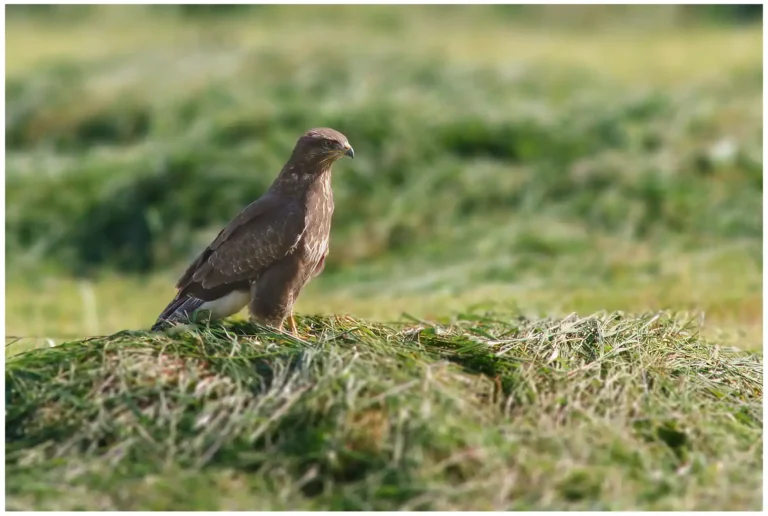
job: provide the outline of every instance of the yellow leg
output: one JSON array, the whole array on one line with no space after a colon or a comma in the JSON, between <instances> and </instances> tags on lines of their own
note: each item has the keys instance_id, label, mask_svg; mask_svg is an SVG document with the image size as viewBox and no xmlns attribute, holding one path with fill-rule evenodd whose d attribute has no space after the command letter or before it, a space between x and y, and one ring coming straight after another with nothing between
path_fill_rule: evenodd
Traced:
<instances>
[{"instance_id":1,"label":"yellow leg","mask_svg":"<svg viewBox=\"0 0 768 516\"><path fill-rule=\"evenodd\" d=\"M298 333L295 321L293 314L292 310L290 316L290 320L291 332L294 337L298 337Z\"/></svg>"}]
</instances>

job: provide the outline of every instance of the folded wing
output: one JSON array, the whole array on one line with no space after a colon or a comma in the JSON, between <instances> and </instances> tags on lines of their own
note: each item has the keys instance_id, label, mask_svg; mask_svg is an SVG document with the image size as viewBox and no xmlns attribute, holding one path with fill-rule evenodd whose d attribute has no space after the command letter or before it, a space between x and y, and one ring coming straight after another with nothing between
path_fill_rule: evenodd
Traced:
<instances>
[{"instance_id":1,"label":"folded wing","mask_svg":"<svg viewBox=\"0 0 768 516\"><path fill-rule=\"evenodd\" d=\"M296 246L304 231L305 221L303 208L292 199L269 193L247 207L224 228L215 239L195 260L188 268L177 283L178 294L158 318L158 323L167 319L185 305L190 305L186 298L203 301L211 301L222 297L236 290L247 290L250 284L272 265L288 255Z\"/></svg>"}]
</instances>

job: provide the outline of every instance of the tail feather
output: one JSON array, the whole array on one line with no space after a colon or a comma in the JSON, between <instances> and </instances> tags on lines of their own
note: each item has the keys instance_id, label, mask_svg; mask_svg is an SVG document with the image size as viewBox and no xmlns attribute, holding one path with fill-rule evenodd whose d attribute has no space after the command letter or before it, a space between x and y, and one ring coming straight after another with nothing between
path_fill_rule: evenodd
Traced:
<instances>
[{"instance_id":1,"label":"tail feather","mask_svg":"<svg viewBox=\"0 0 768 516\"><path fill-rule=\"evenodd\" d=\"M174 322L187 322L195 312L205 301L184 295L177 295L177 297L164 309L151 329L151 331L158 331L163 329L170 324Z\"/></svg>"}]
</instances>

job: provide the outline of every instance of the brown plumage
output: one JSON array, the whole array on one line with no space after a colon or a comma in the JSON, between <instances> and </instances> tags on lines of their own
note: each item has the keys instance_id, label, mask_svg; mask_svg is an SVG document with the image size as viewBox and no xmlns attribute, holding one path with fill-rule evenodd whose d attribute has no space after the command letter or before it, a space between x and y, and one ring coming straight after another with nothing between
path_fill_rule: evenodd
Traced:
<instances>
[{"instance_id":1,"label":"brown plumage","mask_svg":"<svg viewBox=\"0 0 768 516\"><path fill-rule=\"evenodd\" d=\"M323 270L328 248L331 220L334 207L331 185L331 165L345 155L353 157L354 153L345 136L331 128L311 129L299 139L290 158L266 193L247 207L228 224L188 268L177 283L178 293L160 315L152 329L158 330L170 323L197 320L198 315L213 319L223 318L238 312L247 304L252 320L280 329L289 314L302 288Z\"/></svg>"}]
</instances>

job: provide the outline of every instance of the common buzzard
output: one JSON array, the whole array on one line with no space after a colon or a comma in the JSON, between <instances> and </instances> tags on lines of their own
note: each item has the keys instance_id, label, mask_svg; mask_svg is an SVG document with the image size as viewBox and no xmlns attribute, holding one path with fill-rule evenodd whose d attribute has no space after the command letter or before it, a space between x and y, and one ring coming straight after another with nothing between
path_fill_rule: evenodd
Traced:
<instances>
[{"instance_id":1,"label":"common buzzard","mask_svg":"<svg viewBox=\"0 0 768 516\"><path fill-rule=\"evenodd\" d=\"M177 294L160 315L152 329L159 330L172 323L187 322L200 316L212 319L220 319L237 313L247 305L252 320L279 329L290 314L292 332L297 333L291 310L302 288L323 270L328 248L331 221L334 208L331 180L332 163L344 156L354 157L354 152L346 137L334 129L318 128L306 132L298 141L290 158L266 193L248 206L228 224L188 268L177 283Z\"/></svg>"}]
</instances>

